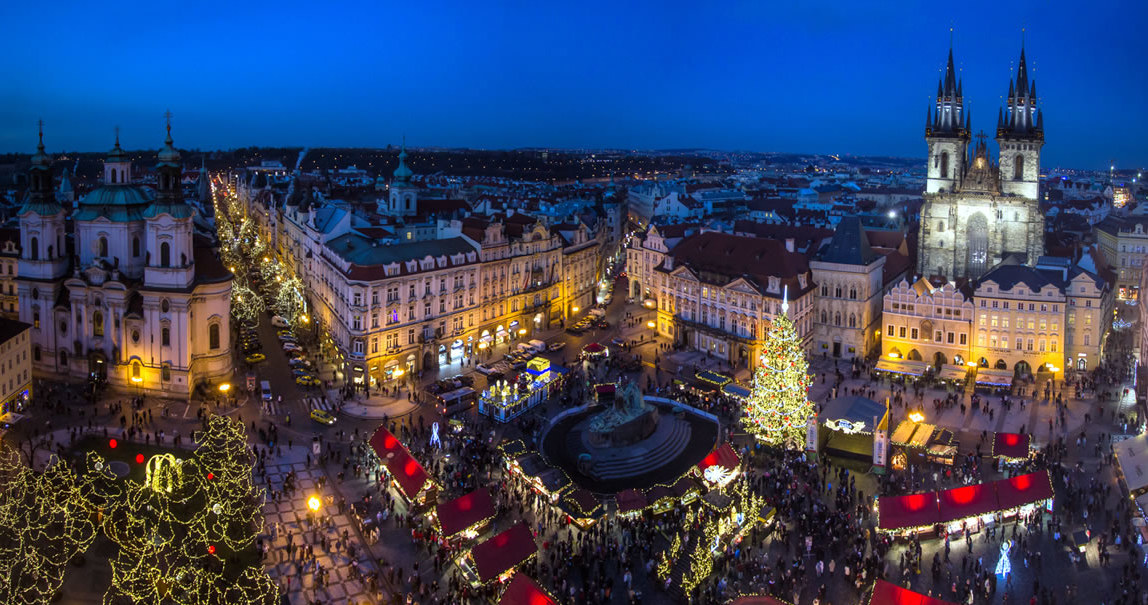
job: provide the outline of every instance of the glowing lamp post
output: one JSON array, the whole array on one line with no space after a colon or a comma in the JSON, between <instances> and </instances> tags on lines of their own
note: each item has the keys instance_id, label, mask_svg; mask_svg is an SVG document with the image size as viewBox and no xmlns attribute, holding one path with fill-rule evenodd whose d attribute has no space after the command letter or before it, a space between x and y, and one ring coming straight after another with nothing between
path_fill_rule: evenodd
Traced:
<instances>
[{"instance_id":1,"label":"glowing lamp post","mask_svg":"<svg viewBox=\"0 0 1148 605\"><path fill-rule=\"evenodd\" d=\"M321 506L321 500L316 496L312 496L308 499L307 504L308 508L313 512L318 512Z\"/></svg>"},{"instance_id":2,"label":"glowing lamp post","mask_svg":"<svg viewBox=\"0 0 1148 605\"><path fill-rule=\"evenodd\" d=\"M925 418L923 414L918 411L914 411L908 415L909 420L918 423L922 422Z\"/></svg>"}]
</instances>

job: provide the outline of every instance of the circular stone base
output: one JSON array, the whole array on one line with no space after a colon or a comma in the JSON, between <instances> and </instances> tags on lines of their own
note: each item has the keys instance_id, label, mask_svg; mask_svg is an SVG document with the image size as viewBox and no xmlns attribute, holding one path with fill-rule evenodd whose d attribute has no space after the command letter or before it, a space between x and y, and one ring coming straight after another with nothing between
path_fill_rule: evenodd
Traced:
<instances>
[{"instance_id":1,"label":"circular stone base","mask_svg":"<svg viewBox=\"0 0 1148 605\"><path fill-rule=\"evenodd\" d=\"M107 463L107 465L110 472L119 478L127 477L130 472L130 467L127 463L120 461L111 461Z\"/></svg>"}]
</instances>

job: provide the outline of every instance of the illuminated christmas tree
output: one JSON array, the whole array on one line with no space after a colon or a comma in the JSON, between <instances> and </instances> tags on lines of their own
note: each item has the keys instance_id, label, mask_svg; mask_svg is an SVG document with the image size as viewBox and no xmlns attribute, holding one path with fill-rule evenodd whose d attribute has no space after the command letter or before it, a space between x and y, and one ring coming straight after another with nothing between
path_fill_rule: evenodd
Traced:
<instances>
[{"instance_id":1,"label":"illuminated christmas tree","mask_svg":"<svg viewBox=\"0 0 1148 605\"><path fill-rule=\"evenodd\" d=\"M745 405L746 416L742 420L748 431L762 441L772 445L785 445L792 448L804 448L807 419L813 415L813 404L808 400L807 393L810 382L807 363L800 339L787 315L788 307L786 290L782 306L782 312L772 321L761 358L761 364L755 371L753 389Z\"/></svg>"}]
</instances>

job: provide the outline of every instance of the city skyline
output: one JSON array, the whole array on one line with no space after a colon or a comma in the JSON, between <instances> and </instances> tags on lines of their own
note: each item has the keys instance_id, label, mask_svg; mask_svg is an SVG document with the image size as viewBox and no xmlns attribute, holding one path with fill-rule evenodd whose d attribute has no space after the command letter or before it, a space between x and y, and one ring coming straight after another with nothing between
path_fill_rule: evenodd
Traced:
<instances>
[{"instance_id":1,"label":"city skyline","mask_svg":"<svg viewBox=\"0 0 1148 605\"><path fill-rule=\"evenodd\" d=\"M1065 19L1066 3L1030 3L1017 8L1015 18L985 20L976 16L996 11L989 5L972 6L958 20L929 7L722 7L703 14L677 9L651 11L634 5L612 11L587 9L575 15L550 7L472 7L447 3L449 11L357 4L328 15L252 5L230 10L208 4L190 11L151 6L126 13L64 11L47 21L26 5L0 9L14 30L0 44L13 58L0 73L11 86L0 102L0 152L31 152L37 119L44 118L49 150L101 151L111 147L117 125L126 149L158 148L166 108L174 112L178 144L190 149L223 149L252 146L385 147L406 137L412 146L489 149L536 147L567 149L687 149L924 157L923 122L949 49L949 28L974 131L990 134L1024 42L1049 134L1044 164L1051 168L1132 168L1148 164L1148 154L1135 144L1148 133L1148 119L1128 100L1148 91L1148 82L1135 67L1145 43L1109 32L1113 23L1141 23L1148 12L1142 5L1102 7ZM57 30L104 33L52 37ZM97 58L86 68L78 57Z\"/></svg>"}]
</instances>

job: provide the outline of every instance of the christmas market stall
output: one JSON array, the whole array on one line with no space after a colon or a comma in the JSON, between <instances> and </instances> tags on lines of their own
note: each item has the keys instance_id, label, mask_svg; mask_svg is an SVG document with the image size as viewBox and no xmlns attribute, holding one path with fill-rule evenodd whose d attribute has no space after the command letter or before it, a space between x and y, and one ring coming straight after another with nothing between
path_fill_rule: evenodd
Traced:
<instances>
[{"instance_id":1,"label":"christmas market stall","mask_svg":"<svg viewBox=\"0 0 1148 605\"><path fill-rule=\"evenodd\" d=\"M877 580L872 590L868 605L957 605L951 602L942 600L903 588L893 583L883 580Z\"/></svg>"},{"instance_id":2,"label":"christmas market stall","mask_svg":"<svg viewBox=\"0 0 1148 605\"><path fill-rule=\"evenodd\" d=\"M517 573L509 582L498 601L498 605L558 605L558 601L541 587L531 578L523 573Z\"/></svg>"},{"instance_id":3,"label":"christmas market stall","mask_svg":"<svg viewBox=\"0 0 1148 605\"><path fill-rule=\"evenodd\" d=\"M479 394L478 403L479 413L489 416L496 421L505 423L523 414L546 400L549 396L561 383L565 370L559 367L552 367L549 361L542 357L535 357L528 360L526 370L518 376L517 380L499 380L490 385Z\"/></svg>"},{"instance_id":4,"label":"christmas market stall","mask_svg":"<svg viewBox=\"0 0 1148 605\"><path fill-rule=\"evenodd\" d=\"M697 471L710 487L722 487L737 477L740 471L740 459L729 442L724 442L697 464Z\"/></svg>"},{"instance_id":5,"label":"christmas market stall","mask_svg":"<svg viewBox=\"0 0 1148 605\"><path fill-rule=\"evenodd\" d=\"M966 384L968 375L968 368L963 366L948 364L943 364L937 373L936 377L942 384L953 387L962 387Z\"/></svg>"},{"instance_id":6,"label":"christmas market stall","mask_svg":"<svg viewBox=\"0 0 1148 605\"><path fill-rule=\"evenodd\" d=\"M480 488L453 500L439 503L436 507L435 525L441 532L443 540L449 543L473 539L479 536L494 518L496 511L490 492L487 488Z\"/></svg>"},{"instance_id":7,"label":"christmas market stall","mask_svg":"<svg viewBox=\"0 0 1148 605\"><path fill-rule=\"evenodd\" d=\"M1114 445L1117 472L1120 482L1123 487L1138 506L1142 518L1148 519L1148 432L1119 442Z\"/></svg>"},{"instance_id":8,"label":"christmas market stall","mask_svg":"<svg viewBox=\"0 0 1148 605\"><path fill-rule=\"evenodd\" d=\"M1039 509L1051 511L1054 494L1050 474L1046 469L1042 471L1015 476L993 482L998 500L998 510L1003 511L1006 517L1018 514L1027 514Z\"/></svg>"},{"instance_id":9,"label":"christmas market stall","mask_svg":"<svg viewBox=\"0 0 1148 605\"><path fill-rule=\"evenodd\" d=\"M879 359L874 368L875 371L888 374L904 376L916 378L924 375L929 369L929 364L922 361L915 361L890 358L886 359Z\"/></svg>"},{"instance_id":10,"label":"christmas market stall","mask_svg":"<svg viewBox=\"0 0 1148 605\"><path fill-rule=\"evenodd\" d=\"M862 461L869 461L873 459L874 447L874 427L887 426L887 409L884 404L861 396L845 395L829 401L824 405L821 415L824 438L823 451L829 455Z\"/></svg>"},{"instance_id":11,"label":"christmas market stall","mask_svg":"<svg viewBox=\"0 0 1148 605\"><path fill-rule=\"evenodd\" d=\"M609 356L609 348L597 342L586 344L582 349L582 354L584 358L594 360L604 358Z\"/></svg>"},{"instance_id":12,"label":"christmas market stall","mask_svg":"<svg viewBox=\"0 0 1148 605\"><path fill-rule=\"evenodd\" d=\"M731 377L709 370L695 371L695 378L700 381L714 386L719 388L734 381Z\"/></svg>"},{"instance_id":13,"label":"christmas market stall","mask_svg":"<svg viewBox=\"0 0 1148 605\"><path fill-rule=\"evenodd\" d=\"M428 495L436 487L425 469L410 453L404 445L383 426L379 426L370 439L369 443L380 464L386 469L402 496L409 502L421 506L429 501Z\"/></svg>"},{"instance_id":14,"label":"christmas market stall","mask_svg":"<svg viewBox=\"0 0 1148 605\"><path fill-rule=\"evenodd\" d=\"M567 520L583 530L587 530L598 522L605 514L605 509L593 493L583 488L579 488L563 495L559 501L558 507L566 516Z\"/></svg>"},{"instance_id":15,"label":"christmas market stall","mask_svg":"<svg viewBox=\"0 0 1148 605\"><path fill-rule=\"evenodd\" d=\"M621 491L616 495L617 511L618 516L622 517L639 516L648 504L644 492L632 488Z\"/></svg>"},{"instance_id":16,"label":"christmas market stall","mask_svg":"<svg viewBox=\"0 0 1148 605\"><path fill-rule=\"evenodd\" d=\"M458 565L464 576L475 586L486 585L495 580L505 581L513 575L517 567L537 555L537 546L529 528L524 521L519 521L508 529L477 545L458 559Z\"/></svg>"},{"instance_id":17,"label":"christmas market stall","mask_svg":"<svg viewBox=\"0 0 1148 605\"><path fill-rule=\"evenodd\" d=\"M1014 376L1014 372L1007 370L999 370L982 367L976 370L975 384L977 389L983 392L996 392L1011 387Z\"/></svg>"},{"instance_id":18,"label":"christmas market stall","mask_svg":"<svg viewBox=\"0 0 1148 605\"><path fill-rule=\"evenodd\" d=\"M736 383L732 382L721 387L722 394L736 399L740 401L744 401L748 399L752 393L751 389Z\"/></svg>"},{"instance_id":19,"label":"christmas market stall","mask_svg":"<svg viewBox=\"0 0 1148 605\"><path fill-rule=\"evenodd\" d=\"M894 470L903 470L909 463L920 464L926 461L927 448L932 442L934 433L936 429L935 425L920 422L909 419L901 422L893 432L890 438L890 442L893 447L890 463Z\"/></svg>"},{"instance_id":20,"label":"christmas market stall","mask_svg":"<svg viewBox=\"0 0 1148 605\"><path fill-rule=\"evenodd\" d=\"M1041 510L1051 510L1053 491L1049 472L1045 470L986 483L964 486L942 491L898 496L883 496L878 498L878 531L900 535L933 531L939 526L950 533L961 531L966 527L975 532L983 525L989 525L1018 514L1025 515Z\"/></svg>"},{"instance_id":21,"label":"christmas market stall","mask_svg":"<svg viewBox=\"0 0 1148 605\"><path fill-rule=\"evenodd\" d=\"M878 530L888 532L900 532L919 529L931 529L940 522L940 515L937 503L937 494L933 492L896 496L883 496L878 498Z\"/></svg>"},{"instance_id":22,"label":"christmas market stall","mask_svg":"<svg viewBox=\"0 0 1148 605\"><path fill-rule=\"evenodd\" d=\"M1004 433L995 433L993 444L993 457L999 457L1003 461L1012 463L1021 462L1028 459L1030 451L1031 436L1026 434Z\"/></svg>"},{"instance_id":23,"label":"christmas market stall","mask_svg":"<svg viewBox=\"0 0 1148 605\"><path fill-rule=\"evenodd\" d=\"M528 452L510 461L509 468L512 475L518 475L526 481L536 493L543 495L550 502L555 502L564 490L570 486L570 481L564 471L551 465L537 452Z\"/></svg>"}]
</instances>

